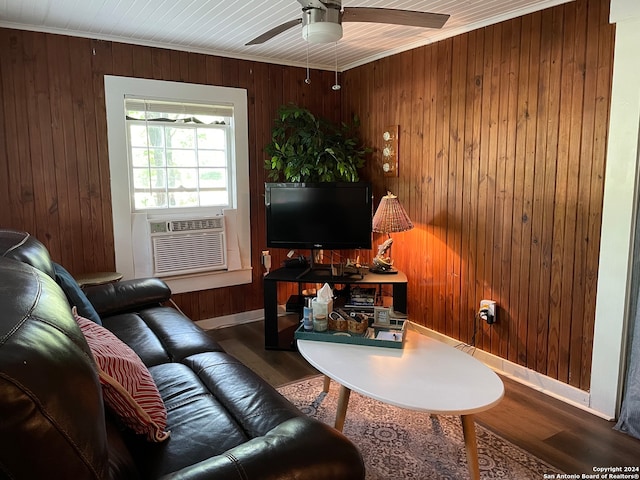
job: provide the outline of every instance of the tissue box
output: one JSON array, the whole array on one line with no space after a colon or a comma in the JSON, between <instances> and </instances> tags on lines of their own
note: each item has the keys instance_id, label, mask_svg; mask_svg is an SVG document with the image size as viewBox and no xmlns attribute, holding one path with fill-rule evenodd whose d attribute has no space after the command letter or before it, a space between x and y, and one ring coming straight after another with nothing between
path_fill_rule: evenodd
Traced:
<instances>
[{"instance_id":1,"label":"tissue box","mask_svg":"<svg viewBox=\"0 0 640 480\"><path fill-rule=\"evenodd\" d=\"M333 311L333 300L331 300L327 303L319 301L317 298L313 298L312 302L312 306L313 316L320 315L325 315L328 319L328 314Z\"/></svg>"}]
</instances>

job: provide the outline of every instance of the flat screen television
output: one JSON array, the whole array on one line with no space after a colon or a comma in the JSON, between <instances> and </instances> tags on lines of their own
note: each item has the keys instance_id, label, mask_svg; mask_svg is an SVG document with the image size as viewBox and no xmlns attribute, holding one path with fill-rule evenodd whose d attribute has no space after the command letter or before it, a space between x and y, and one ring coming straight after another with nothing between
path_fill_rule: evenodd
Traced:
<instances>
[{"instance_id":1,"label":"flat screen television","mask_svg":"<svg viewBox=\"0 0 640 480\"><path fill-rule=\"evenodd\" d=\"M373 209L372 186L369 182L337 183L265 183L265 191L267 248L316 249L336 250L345 249L370 249L372 245L372 217Z\"/></svg>"}]
</instances>

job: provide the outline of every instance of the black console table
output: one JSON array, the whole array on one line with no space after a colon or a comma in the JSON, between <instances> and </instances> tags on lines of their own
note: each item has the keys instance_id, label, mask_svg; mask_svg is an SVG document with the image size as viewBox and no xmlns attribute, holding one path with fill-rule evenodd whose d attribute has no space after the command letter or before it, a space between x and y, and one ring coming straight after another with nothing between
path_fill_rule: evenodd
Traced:
<instances>
[{"instance_id":1,"label":"black console table","mask_svg":"<svg viewBox=\"0 0 640 480\"><path fill-rule=\"evenodd\" d=\"M407 313L407 276L401 272L393 274L376 274L363 269L363 275L339 276L332 276L330 270L315 269L306 272L304 268L281 268L271 272L264 277L264 317L265 349L278 350L294 350L293 329L282 336L278 327L278 308L277 287L279 282L297 283L300 295L302 291L302 283L327 283L332 286L337 284L350 286L354 284L365 285L376 285L391 284L393 288L393 307L395 311Z\"/></svg>"}]
</instances>

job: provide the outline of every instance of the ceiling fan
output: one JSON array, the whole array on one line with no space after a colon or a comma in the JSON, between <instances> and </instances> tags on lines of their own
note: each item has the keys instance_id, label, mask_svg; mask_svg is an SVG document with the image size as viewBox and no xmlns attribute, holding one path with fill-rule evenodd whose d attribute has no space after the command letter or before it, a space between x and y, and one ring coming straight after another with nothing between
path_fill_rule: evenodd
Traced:
<instances>
[{"instance_id":1,"label":"ceiling fan","mask_svg":"<svg viewBox=\"0 0 640 480\"><path fill-rule=\"evenodd\" d=\"M300 24L304 25L302 31L302 38L310 43L326 43L337 42L342 36L342 22L360 22L381 23L431 28L442 28L451 15L416 11L381 8L353 7L346 7L342 9L342 0L297 0L302 6L302 17L297 19L286 22L266 32L250 41L245 45L255 45L264 43L287 30Z\"/></svg>"}]
</instances>

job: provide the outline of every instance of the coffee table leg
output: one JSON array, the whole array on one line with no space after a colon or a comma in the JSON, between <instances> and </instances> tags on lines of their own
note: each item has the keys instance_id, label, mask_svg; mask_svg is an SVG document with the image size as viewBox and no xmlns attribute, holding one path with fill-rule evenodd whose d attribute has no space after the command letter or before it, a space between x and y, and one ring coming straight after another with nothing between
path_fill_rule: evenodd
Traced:
<instances>
[{"instance_id":1,"label":"coffee table leg","mask_svg":"<svg viewBox=\"0 0 640 480\"><path fill-rule=\"evenodd\" d=\"M330 388L330 383L331 379L326 374L324 377L323 387L323 391L324 393L328 393Z\"/></svg>"},{"instance_id":2,"label":"coffee table leg","mask_svg":"<svg viewBox=\"0 0 640 480\"><path fill-rule=\"evenodd\" d=\"M340 385L339 397L338 401L336 417L335 424L335 429L339 431L343 430L349 399L351 391L350 389L342 385Z\"/></svg>"},{"instance_id":3,"label":"coffee table leg","mask_svg":"<svg viewBox=\"0 0 640 480\"><path fill-rule=\"evenodd\" d=\"M473 415L462 415L461 418L468 465L470 473L470 478L473 480L479 480L480 476L479 472L479 468L475 424Z\"/></svg>"}]
</instances>

